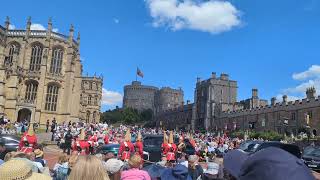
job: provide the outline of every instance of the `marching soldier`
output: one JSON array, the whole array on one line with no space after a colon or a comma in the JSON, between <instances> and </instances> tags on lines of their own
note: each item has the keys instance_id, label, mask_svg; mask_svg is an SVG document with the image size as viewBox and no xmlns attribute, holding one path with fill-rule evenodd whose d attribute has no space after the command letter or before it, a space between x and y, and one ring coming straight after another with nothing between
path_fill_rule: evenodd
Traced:
<instances>
[{"instance_id":1,"label":"marching soldier","mask_svg":"<svg viewBox=\"0 0 320 180\"><path fill-rule=\"evenodd\" d=\"M76 152L77 150L79 154L82 155L87 155L89 154L89 150L90 144L89 145L88 141L85 140L85 133L84 129L81 129L81 131L79 137L76 142L75 145L74 151L75 150Z\"/></svg>"},{"instance_id":2,"label":"marching soldier","mask_svg":"<svg viewBox=\"0 0 320 180\"><path fill-rule=\"evenodd\" d=\"M130 129L128 129L125 136L125 141L120 144L119 152L118 155L120 156L121 160L126 161L128 161L130 158L131 153L134 153L134 147L131 141L131 136Z\"/></svg>"},{"instance_id":3,"label":"marching soldier","mask_svg":"<svg viewBox=\"0 0 320 180\"><path fill-rule=\"evenodd\" d=\"M139 131L135 145L135 153L139 155L140 155L141 158L143 158L143 147L142 136L140 132Z\"/></svg>"},{"instance_id":4,"label":"marching soldier","mask_svg":"<svg viewBox=\"0 0 320 180\"><path fill-rule=\"evenodd\" d=\"M163 133L163 142L161 146L162 152L162 156L166 156L166 152L167 154L166 149L166 148L168 144L168 138L165 131Z\"/></svg>"},{"instance_id":5,"label":"marching soldier","mask_svg":"<svg viewBox=\"0 0 320 180\"><path fill-rule=\"evenodd\" d=\"M28 131L24 133L22 137L21 138L19 145L19 151L26 153L30 153L33 152L34 149L37 144L37 138L34 132L33 126L31 125L30 124Z\"/></svg>"},{"instance_id":6,"label":"marching soldier","mask_svg":"<svg viewBox=\"0 0 320 180\"><path fill-rule=\"evenodd\" d=\"M168 161L172 162L176 160L175 155L177 148L175 144L174 145L173 132L171 131L170 130L169 141L165 148L166 154L165 152L166 156L167 161Z\"/></svg>"}]
</instances>

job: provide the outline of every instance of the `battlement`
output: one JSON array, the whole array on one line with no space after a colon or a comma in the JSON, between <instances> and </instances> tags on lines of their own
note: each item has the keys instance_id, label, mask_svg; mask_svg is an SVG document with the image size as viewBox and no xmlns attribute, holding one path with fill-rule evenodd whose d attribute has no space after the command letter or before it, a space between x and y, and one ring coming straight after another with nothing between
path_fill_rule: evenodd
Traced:
<instances>
[{"instance_id":1,"label":"battlement","mask_svg":"<svg viewBox=\"0 0 320 180\"><path fill-rule=\"evenodd\" d=\"M304 108L320 106L320 96L317 96L319 97L313 99L309 99L305 98L300 100L290 101L286 103L282 102L279 102L272 105L272 104L264 106L262 106L250 109L244 109L233 111L224 111L222 112L220 117L227 117L231 115L234 116L240 116L248 114L255 114L272 112L279 111L288 111L292 110L301 109L303 106Z\"/></svg>"},{"instance_id":2,"label":"battlement","mask_svg":"<svg viewBox=\"0 0 320 180\"><path fill-rule=\"evenodd\" d=\"M31 18L29 17L27 22L27 26L26 29L9 29L10 21L9 17L7 17L7 19L5 23L5 27L4 27L0 25L0 33L8 37L19 37L26 38L24 37L33 38L50 38L62 41L65 43L69 43L71 42L74 46L78 47L80 43L80 37L79 33L78 36L75 40L74 38L74 29L72 24L69 31L69 36L56 32L53 31L51 18L49 19L48 24L48 29L46 30L31 30Z\"/></svg>"}]
</instances>

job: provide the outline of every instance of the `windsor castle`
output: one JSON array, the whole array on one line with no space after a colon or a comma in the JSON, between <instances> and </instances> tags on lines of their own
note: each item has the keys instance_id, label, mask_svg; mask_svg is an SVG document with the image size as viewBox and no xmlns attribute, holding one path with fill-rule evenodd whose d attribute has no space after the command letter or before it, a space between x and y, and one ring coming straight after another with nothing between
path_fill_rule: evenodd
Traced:
<instances>
[{"instance_id":1,"label":"windsor castle","mask_svg":"<svg viewBox=\"0 0 320 180\"><path fill-rule=\"evenodd\" d=\"M276 101L275 97L271 98L270 103L266 100L260 99L258 89L252 89L251 97L244 100L238 101L237 96L238 88L237 81L231 80L228 74L221 74L219 78L213 71L210 78L203 80L197 78L196 87L194 93L194 102L190 104L190 101L184 102L182 88L174 89L167 87L159 89L157 87L141 85L141 82L135 81L130 85L125 86L124 93L123 106L134 108L139 110L150 109L154 111L154 120L158 126L169 129L176 129L174 128L196 130L202 129L209 130L244 130L253 129L259 131L276 131L280 133L295 134L308 128L315 136L320 129L320 97L316 97L316 90L312 87L306 89L306 98L294 101L289 101L286 95L283 96L281 101Z\"/></svg>"},{"instance_id":2,"label":"windsor castle","mask_svg":"<svg viewBox=\"0 0 320 180\"><path fill-rule=\"evenodd\" d=\"M58 122L69 121L99 122L102 91L102 77L93 76L91 77L82 75L82 63L80 57L80 35L79 32L76 38L74 35L74 28L71 24L68 36L53 31L53 26L50 18L48 22L47 30L31 30L31 18L28 18L25 29L10 29L10 21L7 17L4 27L0 25L0 114L14 122L24 120L45 124L46 120L52 120L54 117Z\"/></svg>"}]
</instances>

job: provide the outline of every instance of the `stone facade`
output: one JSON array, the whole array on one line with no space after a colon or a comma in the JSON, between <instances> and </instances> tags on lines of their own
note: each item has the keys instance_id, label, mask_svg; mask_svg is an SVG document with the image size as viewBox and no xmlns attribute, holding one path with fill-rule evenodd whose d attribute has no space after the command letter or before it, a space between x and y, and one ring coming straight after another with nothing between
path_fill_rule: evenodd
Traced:
<instances>
[{"instance_id":1,"label":"stone facade","mask_svg":"<svg viewBox=\"0 0 320 180\"><path fill-rule=\"evenodd\" d=\"M181 88L177 89L173 89L169 87L164 87L160 89L156 87L143 85L138 81L133 81L131 85L127 85L124 87L123 108L133 108L139 111L150 109L156 114L170 109L176 108L183 105L183 92Z\"/></svg>"},{"instance_id":2,"label":"stone facade","mask_svg":"<svg viewBox=\"0 0 320 180\"><path fill-rule=\"evenodd\" d=\"M54 117L58 122L67 121L86 120L86 112L90 111L90 117L89 121L99 120L100 113L100 105L102 93L102 78L98 77L82 77L82 66L79 49L80 43L80 35L74 40L74 27L71 25L68 36L53 31L51 19L49 20L47 30L31 30L31 18L28 18L26 30L9 30L10 21L8 17L3 28L0 24L0 114L7 116L7 118L13 121L26 119L34 122L45 123L47 119L52 120ZM93 95L95 102L89 106L85 103L81 102L82 97L86 97L90 94ZM90 89L84 88L84 82L88 82L88 86L95 88ZM96 117L91 116L95 111Z\"/></svg>"},{"instance_id":3,"label":"stone facade","mask_svg":"<svg viewBox=\"0 0 320 180\"><path fill-rule=\"evenodd\" d=\"M155 120L157 121L157 125L170 129L181 128L182 124L184 128L189 127L194 130L200 129L213 130L241 130L254 129L258 131L263 131L272 130L281 133L285 132L288 134L292 133L297 134L301 129L309 128L313 132L319 132L320 128L319 124L320 118L320 97L315 96L316 92L315 88L308 88L306 91L306 98L292 102L288 100L286 95L283 96L282 102L277 102L275 97L271 98L270 104L265 100L259 98L257 89L252 89L252 97L241 101L237 101L237 82L229 79L228 75L224 74L217 78L214 72L209 79L202 81L198 78L194 95L194 103L182 106L159 113Z\"/></svg>"}]
</instances>

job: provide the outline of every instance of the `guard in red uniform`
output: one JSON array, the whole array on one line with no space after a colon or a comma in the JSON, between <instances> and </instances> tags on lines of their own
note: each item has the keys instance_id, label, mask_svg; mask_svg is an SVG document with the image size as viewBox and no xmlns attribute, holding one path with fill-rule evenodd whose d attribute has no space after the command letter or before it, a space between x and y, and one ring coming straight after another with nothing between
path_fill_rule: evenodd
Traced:
<instances>
[{"instance_id":1,"label":"guard in red uniform","mask_svg":"<svg viewBox=\"0 0 320 180\"><path fill-rule=\"evenodd\" d=\"M163 142L161 146L162 152L162 156L166 156L166 152L167 154L166 149L166 148L168 144L168 138L165 131L163 133Z\"/></svg>"},{"instance_id":2,"label":"guard in red uniform","mask_svg":"<svg viewBox=\"0 0 320 180\"><path fill-rule=\"evenodd\" d=\"M174 143L173 137L173 133L174 132L170 131L169 142L165 148L166 153L166 157L167 161L168 161L172 162L176 160L175 155L175 154L177 150L177 148L175 144Z\"/></svg>"},{"instance_id":3,"label":"guard in red uniform","mask_svg":"<svg viewBox=\"0 0 320 180\"><path fill-rule=\"evenodd\" d=\"M125 141L120 144L120 146L118 154L120 156L121 160L126 161L128 161L130 158L131 153L134 153L134 147L131 141L131 135L130 130L131 129L127 130L125 137Z\"/></svg>"},{"instance_id":4,"label":"guard in red uniform","mask_svg":"<svg viewBox=\"0 0 320 180\"><path fill-rule=\"evenodd\" d=\"M181 135L179 138L179 144L178 144L176 156L178 159L182 157L181 156L185 153L186 149L186 144L184 142L184 137Z\"/></svg>"},{"instance_id":5,"label":"guard in red uniform","mask_svg":"<svg viewBox=\"0 0 320 180\"><path fill-rule=\"evenodd\" d=\"M84 129L81 129L81 131L79 137L76 142L75 145L75 149L73 150L78 151L78 154L83 155L87 155L89 154L89 150L90 144L89 145L88 141L85 140L85 134Z\"/></svg>"},{"instance_id":6,"label":"guard in red uniform","mask_svg":"<svg viewBox=\"0 0 320 180\"><path fill-rule=\"evenodd\" d=\"M143 160L143 147L142 136L140 132L139 131L135 145L135 152L137 155L141 155L140 156Z\"/></svg>"},{"instance_id":7,"label":"guard in red uniform","mask_svg":"<svg viewBox=\"0 0 320 180\"><path fill-rule=\"evenodd\" d=\"M37 138L34 132L33 126L31 125L30 125L27 133L26 131L21 138L19 145L19 150L20 152L29 153L33 152L34 149L37 144Z\"/></svg>"}]
</instances>

